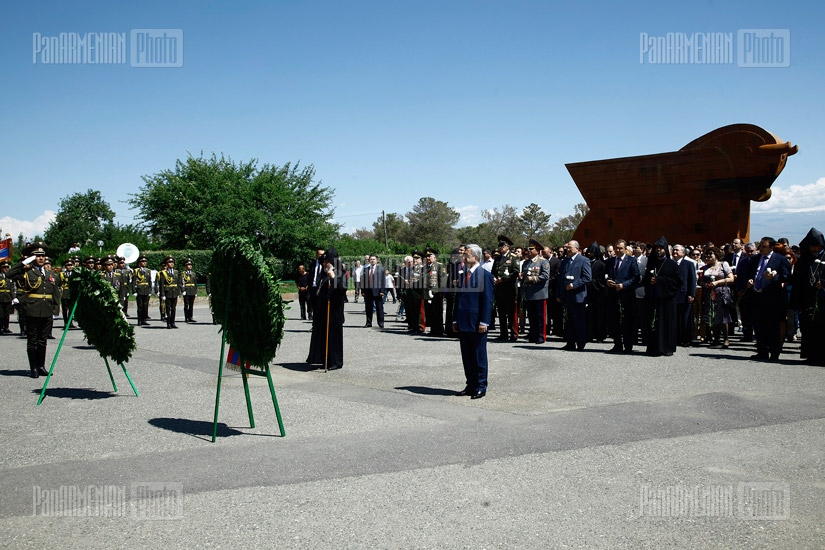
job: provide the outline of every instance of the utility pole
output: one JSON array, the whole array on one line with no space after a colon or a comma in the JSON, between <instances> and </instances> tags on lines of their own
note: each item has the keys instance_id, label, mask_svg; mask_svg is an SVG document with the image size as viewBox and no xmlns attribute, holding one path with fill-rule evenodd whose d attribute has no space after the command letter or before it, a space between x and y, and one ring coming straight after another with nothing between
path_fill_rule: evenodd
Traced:
<instances>
[{"instance_id":1,"label":"utility pole","mask_svg":"<svg viewBox=\"0 0 825 550\"><path fill-rule=\"evenodd\" d=\"M389 250L388 249L388 243L387 232L386 221L385 212L386 211L382 210L382 222L384 234L385 249Z\"/></svg>"}]
</instances>

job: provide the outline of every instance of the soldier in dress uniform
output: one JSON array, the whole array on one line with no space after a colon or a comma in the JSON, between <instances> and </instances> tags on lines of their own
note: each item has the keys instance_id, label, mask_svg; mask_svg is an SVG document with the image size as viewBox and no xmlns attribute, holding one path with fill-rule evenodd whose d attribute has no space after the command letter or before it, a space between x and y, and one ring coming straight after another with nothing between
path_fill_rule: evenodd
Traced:
<instances>
[{"instance_id":1,"label":"soldier in dress uniform","mask_svg":"<svg viewBox=\"0 0 825 550\"><path fill-rule=\"evenodd\" d=\"M496 307L498 311L500 334L497 339L503 341L516 341L518 337L516 333L515 316L516 306L516 283L520 274L519 259L509 251L513 243L506 235L498 235L498 249L499 259L494 264L493 274L495 286L494 290Z\"/></svg>"},{"instance_id":2,"label":"soldier in dress uniform","mask_svg":"<svg viewBox=\"0 0 825 550\"><path fill-rule=\"evenodd\" d=\"M68 324L69 314L70 316L72 305L70 298L69 284L73 271L75 265L72 259L67 259L63 264L63 270L60 274L61 302L64 327ZM75 328L73 321L69 328Z\"/></svg>"},{"instance_id":3,"label":"soldier in dress uniform","mask_svg":"<svg viewBox=\"0 0 825 550\"><path fill-rule=\"evenodd\" d=\"M133 271L126 263L124 257L117 256L117 266L115 270L119 277L118 297L125 316L128 318L129 296L131 291Z\"/></svg>"},{"instance_id":4,"label":"soldier in dress uniform","mask_svg":"<svg viewBox=\"0 0 825 550\"><path fill-rule=\"evenodd\" d=\"M7 260L0 260L0 335L5 335L13 333L9 328L10 318L11 312L14 304L17 300L16 295L16 286L13 280L6 276L11 263Z\"/></svg>"},{"instance_id":5,"label":"soldier in dress uniform","mask_svg":"<svg viewBox=\"0 0 825 550\"><path fill-rule=\"evenodd\" d=\"M185 260L185 270L181 273L184 308L185 322L190 323L196 322L193 317L193 308L197 292L197 278L196 274L192 269L193 264L191 259Z\"/></svg>"},{"instance_id":6,"label":"soldier in dress uniform","mask_svg":"<svg viewBox=\"0 0 825 550\"><path fill-rule=\"evenodd\" d=\"M19 296L20 302L25 304L27 351L31 378L48 374L45 365L47 340L53 324L53 316L59 313L60 305L58 294L59 283L53 271L46 269L46 245L42 242L36 242L23 249L24 260L14 266L8 271L7 276L17 281L21 292Z\"/></svg>"},{"instance_id":7,"label":"soldier in dress uniform","mask_svg":"<svg viewBox=\"0 0 825 550\"><path fill-rule=\"evenodd\" d=\"M440 337L444 336L443 294L447 287L447 274L445 266L437 261L437 251L432 248L426 248L426 262L424 265L424 283L425 289L423 297L425 304L425 314L427 323L430 327L430 335Z\"/></svg>"},{"instance_id":8,"label":"soldier in dress uniform","mask_svg":"<svg viewBox=\"0 0 825 550\"><path fill-rule=\"evenodd\" d=\"M143 255L138 258L138 267L134 270L131 282L132 284L132 292L136 298L137 316L137 325L142 326L149 325L148 320L149 316L148 311L150 295L152 294L151 281L151 271L146 267L148 259Z\"/></svg>"},{"instance_id":9,"label":"soldier in dress uniform","mask_svg":"<svg viewBox=\"0 0 825 550\"><path fill-rule=\"evenodd\" d=\"M166 261L164 258L160 265L160 269L157 273L156 278L154 282L154 292L157 297L158 295L158 304L160 316L160 321L166 321L166 313L165 300L160 299L163 295L162 289L161 282L160 272L166 270Z\"/></svg>"},{"instance_id":10,"label":"soldier in dress uniform","mask_svg":"<svg viewBox=\"0 0 825 550\"><path fill-rule=\"evenodd\" d=\"M102 274L104 279L114 288L117 294L120 284L120 279L118 274L114 270L116 264L114 259L111 255L107 255L102 261L103 270Z\"/></svg>"},{"instance_id":11,"label":"soldier in dress uniform","mask_svg":"<svg viewBox=\"0 0 825 550\"><path fill-rule=\"evenodd\" d=\"M452 250L450 254L450 259L447 268L447 290L445 291L446 313L446 318L445 325L447 328L446 335L451 337L458 338L460 334L452 330L452 325L455 307L457 289L459 285L464 272L463 252L466 249L462 246Z\"/></svg>"},{"instance_id":12,"label":"soldier in dress uniform","mask_svg":"<svg viewBox=\"0 0 825 550\"><path fill-rule=\"evenodd\" d=\"M181 293L182 284L182 280L179 272L174 269L174 258L167 256L164 260L165 268L157 273L160 281L161 301L165 302L166 320L168 329L177 329L175 322L176 306L178 297Z\"/></svg>"},{"instance_id":13,"label":"soldier in dress uniform","mask_svg":"<svg viewBox=\"0 0 825 550\"><path fill-rule=\"evenodd\" d=\"M543 344L546 338L545 330L546 304L548 297L549 265L547 260L542 257L543 246L536 239L530 239L528 249L530 260L523 262L521 276L522 286L529 324L528 341L532 343Z\"/></svg>"}]
</instances>

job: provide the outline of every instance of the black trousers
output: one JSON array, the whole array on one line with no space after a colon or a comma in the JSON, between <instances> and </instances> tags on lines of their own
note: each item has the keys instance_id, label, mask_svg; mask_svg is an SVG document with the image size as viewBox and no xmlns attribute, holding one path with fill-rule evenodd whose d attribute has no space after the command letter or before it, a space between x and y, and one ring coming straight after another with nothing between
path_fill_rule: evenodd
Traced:
<instances>
[{"instance_id":1,"label":"black trousers","mask_svg":"<svg viewBox=\"0 0 825 550\"><path fill-rule=\"evenodd\" d=\"M500 334L500 338L514 338L517 336L515 330L515 310L516 290L514 286L501 283L495 287L495 300L498 311Z\"/></svg>"},{"instance_id":2,"label":"black trousers","mask_svg":"<svg viewBox=\"0 0 825 550\"><path fill-rule=\"evenodd\" d=\"M299 291L298 295L300 308L301 319L307 319L308 294L309 294L308 290L303 291ZM311 305L310 307L310 319L312 318Z\"/></svg>"},{"instance_id":3,"label":"black trousers","mask_svg":"<svg viewBox=\"0 0 825 550\"><path fill-rule=\"evenodd\" d=\"M28 316L26 320L27 352L30 370L34 370L39 367L44 367L47 342L48 337L51 333L53 325L53 320L51 316L47 317L32 317Z\"/></svg>"},{"instance_id":4,"label":"black trousers","mask_svg":"<svg viewBox=\"0 0 825 550\"><path fill-rule=\"evenodd\" d=\"M444 334L443 305L443 295L435 291L433 298L425 301L425 313L426 323L430 328L430 335L441 336Z\"/></svg>"},{"instance_id":5,"label":"black trousers","mask_svg":"<svg viewBox=\"0 0 825 550\"><path fill-rule=\"evenodd\" d=\"M364 295L364 299L366 319L366 325L371 325L373 317L373 309L377 315L377 321L380 327L384 327L384 314L383 301L381 297L373 294L371 289L367 289Z\"/></svg>"},{"instance_id":6,"label":"black trousers","mask_svg":"<svg viewBox=\"0 0 825 550\"><path fill-rule=\"evenodd\" d=\"M167 327L175 326L175 317L176 313L177 297L167 297L166 300L161 301L165 303L165 307Z\"/></svg>"},{"instance_id":7,"label":"black trousers","mask_svg":"<svg viewBox=\"0 0 825 550\"><path fill-rule=\"evenodd\" d=\"M150 295L142 295L138 294L136 297L136 301L138 324L145 323L149 316L148 311Z\"/></svg>"},{"instance_id":8,"label":"black trousers","mask_svg":"<svg viewBox=\"0 0 825 550\"><path fill-rule=\"evenodd\" d=\"M183 298L184 309L185 321L193 321L193 308L196 295L184 295Z\"/></svg>"},{"instance_id":9,"label":"black trousers","mask_svg":"<svg viewBox=\"0 0 825 550\"><path fill-rule=\"evenodd\" d=\"M565 340L568 346L574 346L578 349L584 349L587 339L587 324L586 303L580 303L570 302L565 304L567 312L567 323L565 329Z\"/></svg>"}]
</instances>

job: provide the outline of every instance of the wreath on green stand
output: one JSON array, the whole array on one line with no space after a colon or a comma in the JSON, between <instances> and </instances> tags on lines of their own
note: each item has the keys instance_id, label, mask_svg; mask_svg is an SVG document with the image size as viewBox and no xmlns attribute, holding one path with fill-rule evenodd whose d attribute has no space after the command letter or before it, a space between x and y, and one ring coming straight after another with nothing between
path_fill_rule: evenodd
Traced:
<instances>
[{"instance_id":1,"label":"wreath on green stand","mask_svg":"<svg viewBox=\"0 0 825 550\"><path fill-rule=\"evenodd\" d=\"M136 347L134 328L127 320L120 306L117 294L112 285L103 278L100 272L77 266L73 271L69 284L71 301L77 300L74 317L90 345L94 346L103 359L110 358L117 364L122 364L128 361Z\"/></svg>"},{"instance_id":2,"label":"wreath on green stand","mask_svg":"<svg viewBox=\"0 0 825 550\"><path fill-rule=\"evenodd\" d=\"M283 337L285 320L285 305L280 294L279 283L272 265L265 261L261 250L247 239L240 237L230 237L222 240L215 249L210 264L210 283L212 306L215 318L221 325L229 345L237 351L243 361L263 370L274 358Z\"/></svg>"}]
</instances>

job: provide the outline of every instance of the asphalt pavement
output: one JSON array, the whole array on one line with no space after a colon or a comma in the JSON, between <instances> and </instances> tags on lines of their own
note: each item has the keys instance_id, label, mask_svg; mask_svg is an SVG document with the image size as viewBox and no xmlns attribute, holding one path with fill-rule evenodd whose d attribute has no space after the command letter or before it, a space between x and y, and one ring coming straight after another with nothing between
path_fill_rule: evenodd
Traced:
<instances>
[{"instance_id":1,"label":"asphalt pavement","mask_svg":"<svg viewBox=\"0 0 825 550\"><path fill-rule=\"evenodd\" d=\"M118 391L114 391L103 361L78 330L68 331L42 405L36 405L45 378L29 379L24 338L0 336L0 442L0 546L7 548L223 548L825 548L825 370L800 362L797 343L788 344L778 364L750 361L754 345L735 341L730 349L680 348L672 358L608 354L611 343L589 344L584 352L565 352L555 337L543 345L489 342L489 390L482 400L454 396L465 385L456 339L408 335L395 314L397 305L387 303L386 329L366 328L363 303L346 303L344 368L328 372L305 363L311 328L292 305L282 346L270 367L286 433L282 438L265 378L249 378L255 425L251 429L240 373L224 370L217 442L211 442L222 337L205 304L196 303L195 322L167 331L154 308L152 326L135 328L138 348L126 366L138 391L135 396L119 365L110 365ZM47 354L50 363L63 331L58 320Z\"/></svg>"}]
</instances>

